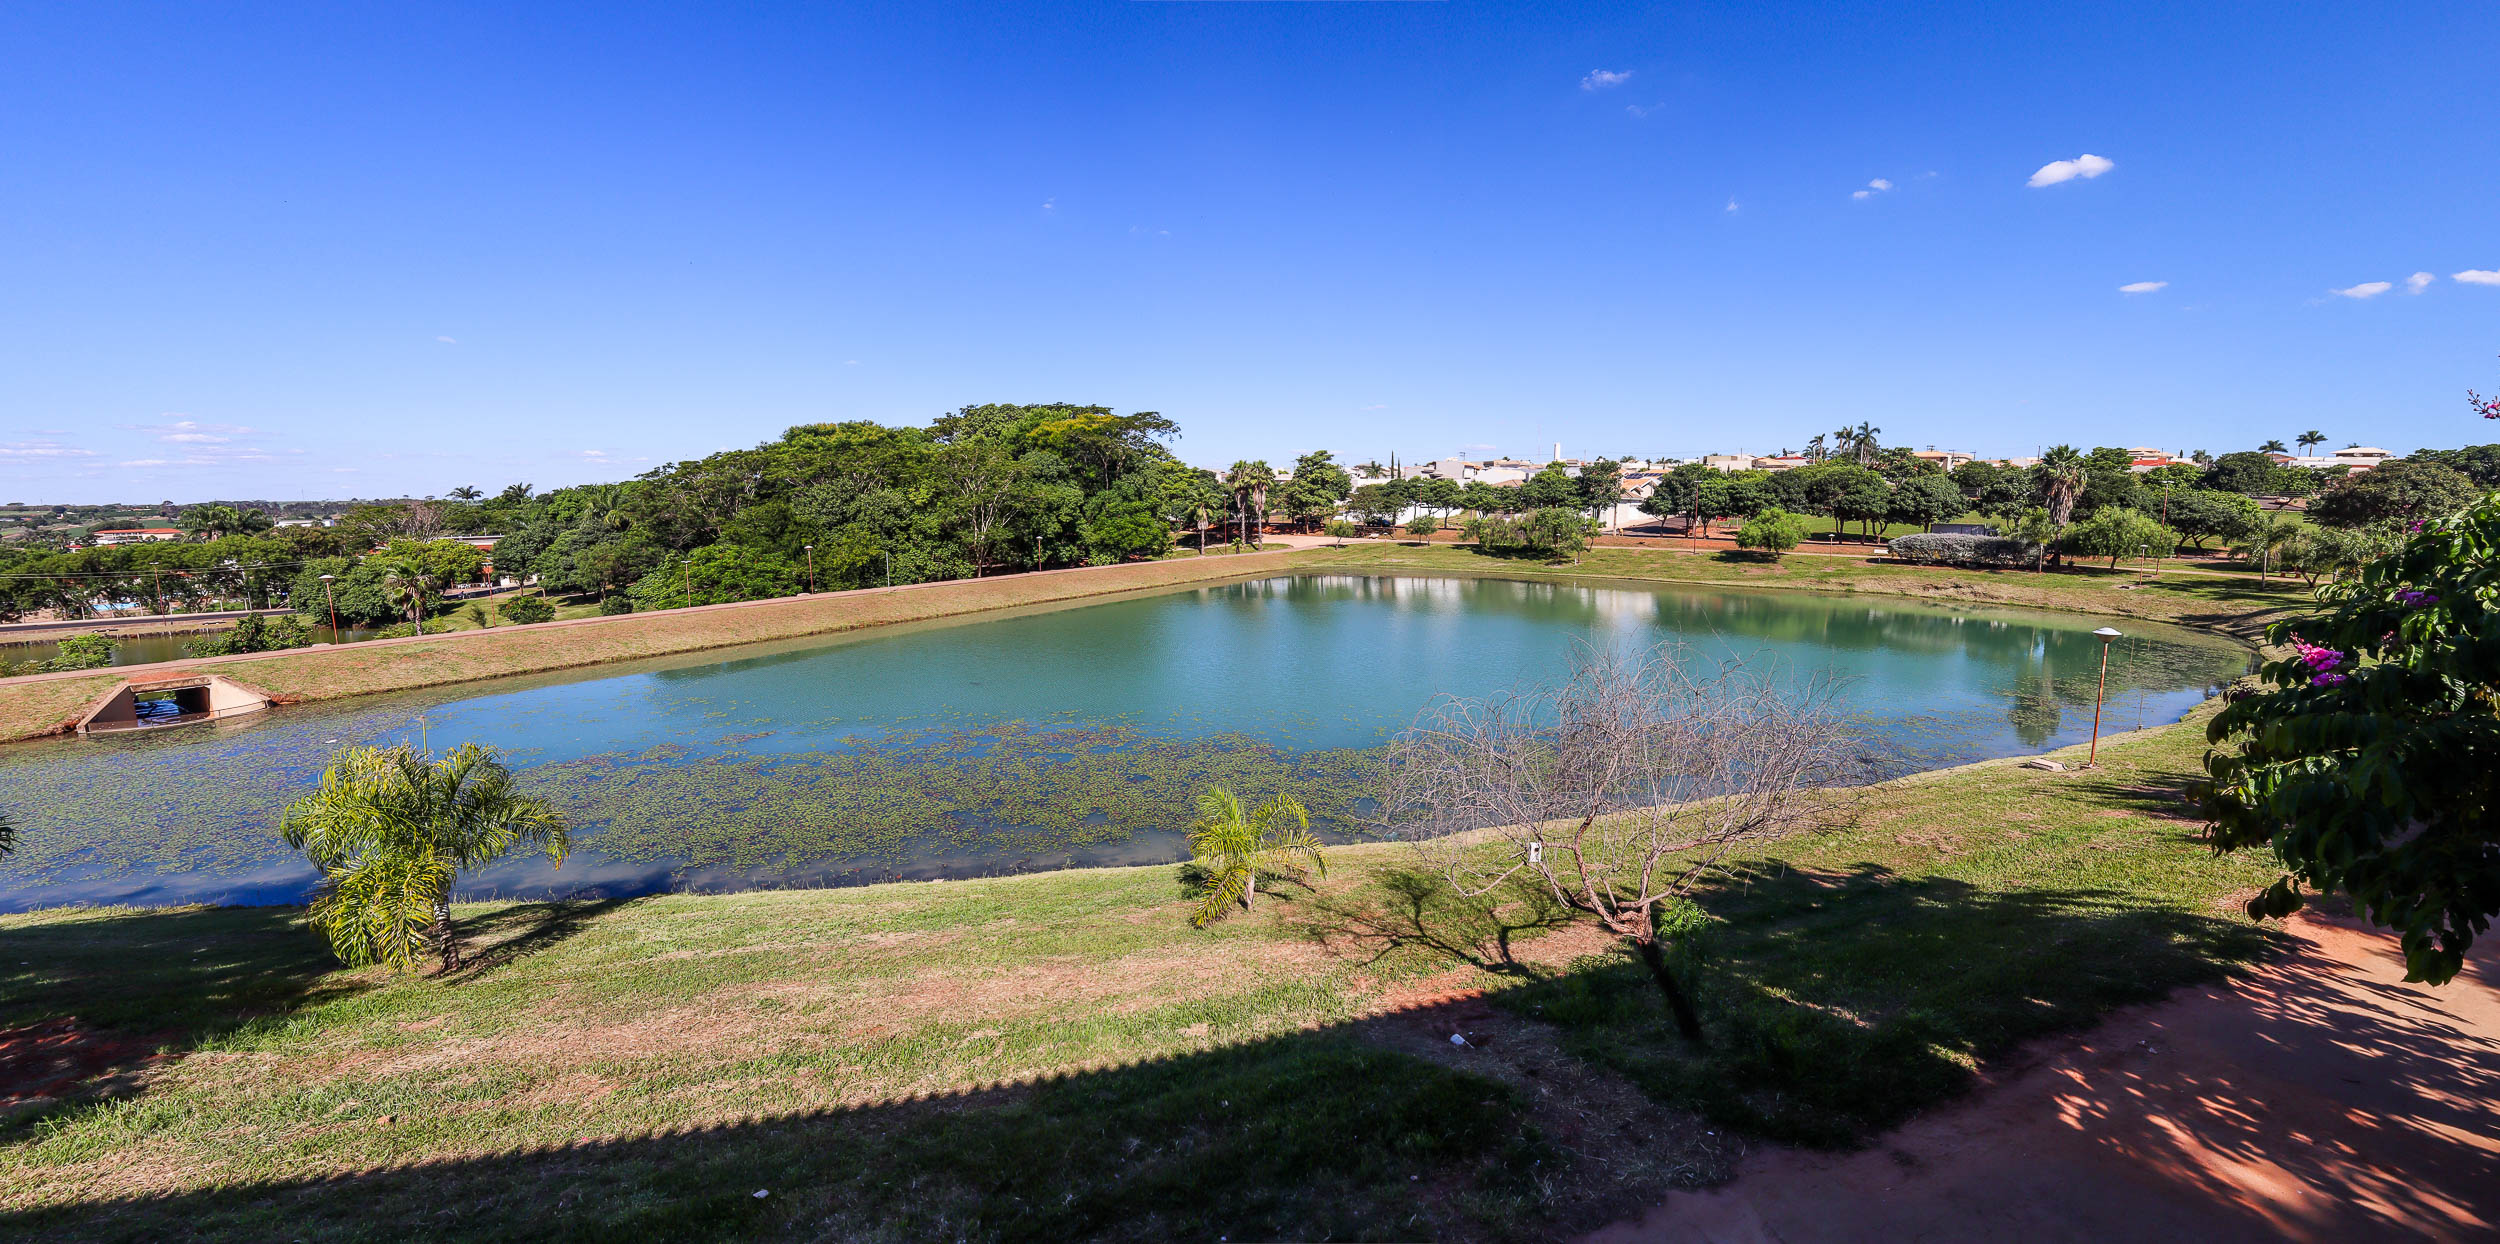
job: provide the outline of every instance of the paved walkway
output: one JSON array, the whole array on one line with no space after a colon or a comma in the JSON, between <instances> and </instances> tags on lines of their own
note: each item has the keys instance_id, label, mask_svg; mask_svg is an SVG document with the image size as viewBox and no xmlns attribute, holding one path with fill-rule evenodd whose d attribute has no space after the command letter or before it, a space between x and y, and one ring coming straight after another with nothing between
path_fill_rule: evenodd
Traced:
<instances>
[{"instance_id":1,"label":"paved walkway","mask_svg":"<svg viewBox=\"0 0 2500 1244\"><path fill-rule=\"evenodd\" d=\"M2297 952L2233 984L2196 990L2122 1014L2084 1035L2041 1043L1999 1069L1969 1098L1916 1119L1862 1152L1835 1155L1773 1148L1749 1157L1734 1182L1708 1192L1677 1194L1642 1218L1597 1232L1590 1244L1957 1240L2459 1240L2500 1238L2500 947L2486 941L2459 979L2440 988L2404 984L2391 937L2348 922L2301 916L2288 927L2301 943Z\"/></svg>"}]
</instances>

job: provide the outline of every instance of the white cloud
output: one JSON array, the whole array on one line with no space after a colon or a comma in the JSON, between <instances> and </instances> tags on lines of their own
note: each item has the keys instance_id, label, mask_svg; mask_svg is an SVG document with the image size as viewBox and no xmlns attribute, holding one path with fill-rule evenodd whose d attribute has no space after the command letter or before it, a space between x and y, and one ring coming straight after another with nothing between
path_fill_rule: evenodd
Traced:
<instances>
[{"instance_id":1,"label":"white cloud","mask_svg":"<svg viewBox=\"0 0 2500 1244\"><path fill-rule=\"evenodd\" d=\"M1894 187L1894 183L1884 178L1879 177L1870 181L1865 188L1853 191L1852 198L1861 200L1866 199L1876 194L1886 192Z\"/></svg>"},{"instance_id":2,"label":"white cloud","mask_svg":"<svg viewBox=\"0 0 2500 1244\"><path fill-rule=\"evenodd\" d=\"M168 460L160 459L140 459L120 462L116 465L123 467L149 468L166 466L171 464Z\"/></svg>"},{"instance_id":3,"label":"white cloud","mask_svg":"<svg viewBox=\"0 0 2500 1244\"><path fill-rule=\"evenodd\" d=\"M440 343L451 344L458 344L454 337L439 335L434 339Z\"/></svg>"},{"instance_id":4,"label":"white cloud","mask_svg":"<svg viewBox=\"0 0 2500 1244\"><path fill-rule=\"evenodd\" d=\"M2452 274L2452 279L2458 282L2469 284L2500 286L2500 270L2486 270L2468 269Z\"/></svg>"},{"instance_id":5,"label":"white cloud","mask_svg":"<svg viewBox=\"0 0 2500 1244\"><path fill-rule=\"evenodd\" d=\"M2036 188L2061 183L2078 178L2087 179L2095 178L2114 168L2114 161L2088 153L2071 160L2057 160L2044 165L2031 176L2026 185Z\"/></svg>"},{"instance_id":6,"label":"white cloud","mask_svg":"<svg viewBox=\"0 0 2500 1244\"><path fill-rule=\"evenodd\" d=\"M1883 178L1876 178L1869 182L1869 188L1878 191L1887 191L1893 188L1893 183Z\"/></svg>"},{"instance_id":7,"label":"white cloud","mask_svg":"<svg viewBox=\"0 0 2500 1244\"><path fill-rule=\"evenodd\" d=\"M1736 199L1731 197L1727 202L1724 210L1728 213L1736 213L1740 211L1740 204Z\"/></svg>"},{"instance_id":8,"label":"white cloud","mask_svg":"<svg viewBox=\"0 0 2500 1244\"><path fill-rule=\"evenodd\" d=\"M2167 286L2168 282L2164 281L2141 281L2119 286L2119 292L2131 295L2145 294L2159 291Z\"/></svg>"},{"instance_id":9,"label":"white cloud","mask_svg":"<svg viewBox=\"0 0 2500 1244\"><path fill-rule=\"evenodd\" d=\"M1041 205L1041 209L1046 212L1055 210L1055 197L1045 199L1045 202Z\"/></svg>"},{"instance_id":10,"label":"white cloud","mask_svg":"<svg viewBox=\"0 0 2500 1244\"><path fill-rule=\"evenodd\" d=\"M1594 69L1581 80L1580 86L1583 91L1594 91L1617 86L1627 81L1633 76L1632 71L1613 71L1602 69Z\"/></svg>"},{"instance_id":11,"label":"white cloud","mask_svg":"<svg viewBox=\"0 0 2500 1244\"><path fill-rule=\"evenodd\" d=\"M0 459L41 459L94 457L94 451L65 445L48 439L43 440L0 443Z\"/></svg>"},{"instance_id":12,"label":"white cloud","mask_svg":"<svg viewBox=\"0 0 2500 1244\"><path fill-rule=\"evenodd\" d=\"M2420 294L2432 283L2437 279L2434 275L2426 271L2418 271L2405 279L2404 284L2409 294Z\"/></svg>"},{"instance_id":13,"label":"white cloud","mask_svg":"<svg viewBox=\"0 0 2500 1244\"><path fill-rule=\"evenodd\" d=\"M2388 292L2394 285L2389 281L2374 281L2329 291L2332 295L2356 299L2369 299Z\"/></svg>"},{"instance_id":14,"label":"white cloud","mask_svg":"<svg viewBox=\"0 0 2500 1244\"><path fill-rule=\"evenodd\" d=\"M845 359L843 365L848 366L855 366L859 365L859 360L855 359Z\"/></svg>"},{"instance_id":15,"label":"white cloud","mask_svg":"<svg viewBox=\"0 0 2500 1244\"><path fill-rule=\"evenodd\" d=\"M1626 105L1627 114L1636 119L1641 119L1661 110L1666 106L1662 103L1648 105Z\"/></svg>"}]
</instances>

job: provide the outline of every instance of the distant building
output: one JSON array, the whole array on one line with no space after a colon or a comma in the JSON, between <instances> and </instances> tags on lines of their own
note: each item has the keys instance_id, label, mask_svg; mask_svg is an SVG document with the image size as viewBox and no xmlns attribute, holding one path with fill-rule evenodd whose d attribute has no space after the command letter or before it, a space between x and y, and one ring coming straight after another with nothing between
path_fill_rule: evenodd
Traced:
<instances>
[{"instance_id":1,"label":"distant building","mask_svg":"<svg viewBox=\"0 0 2500 1244\"><path fill-rule=\"evenodd\" d=\"M1944 471L1949 472L1975 459L1975 454L1958 451L1944 451L1931 449L1911 451L1911 458L1934 463Z\"/></svg>"},{"instance_id":2,"label":"distant building","mask_svg":"<svg viewBox=\"0 0 2500 1244\"><path fill-rule=\"evenodd\" d=\"M92 533L96 546L105 546L152 542L179 541L184 534L179 528L165 527L103 529Z\"/></svg>"},{"instance_id":3,"label":"distant building","mask_svg":"<svg viewBox=\"0 0 2500 1244\"><path fill-rule=\"evenodd\" d=\"M2356 470L2362 470L2374 467L2392 456L2388 451L2379 448L2356 446L2337 451L2332 457L2333 464L2350 466Z\"/></svg>"},{"instance_id":4,"label":"distant building","mask_svg":"<svg viewBox=\"0 0 2500 1244\"><path fill-rule=\"evenodd\" d=\"M319 518L294 518L278 520L272 525L277 528L327 528L336 526L335 519Z\"/></svg>"}]
</instances>

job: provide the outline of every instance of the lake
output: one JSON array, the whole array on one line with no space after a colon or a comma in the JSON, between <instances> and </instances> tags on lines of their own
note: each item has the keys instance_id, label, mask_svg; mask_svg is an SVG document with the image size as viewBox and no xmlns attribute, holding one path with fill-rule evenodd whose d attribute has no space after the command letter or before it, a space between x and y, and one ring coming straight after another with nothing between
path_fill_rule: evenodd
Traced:
<instances>
[{"instance_id":1,"label":"lake","mask_svg":"<svg viewBox=\"0 0 2500 1244\"><path fill-rule=\"evenodd\" d=\"M1332 838L1360 833L1382 746L1437 694L1482 695L1562 675L1577 645L1684 644L1699 658L1768 661L1799 676L1834 673L1870 770L1883 775L2079 744L2090 732L2101 619L1817 595L1705 590L1634 583L1307 574L1193 588L409 693L279 709L232 721L125 735L46 740L0 748L0 802L20 825L19 852L0 865L0 911L71 902L296 902L314 875L272 832L280 809L312 786L331 751L356 743L490 744L574 825L575 856L558 871L539 858L510 860L463 878L463 897L633 893L834 884L1177 860L1196 791L1220 783L1251 799L1291 790ZM2111 653L2105 732L2170 721L2250 665L2246 648L2197 632L2130 622Z\"/></svg>"}]
</instances>

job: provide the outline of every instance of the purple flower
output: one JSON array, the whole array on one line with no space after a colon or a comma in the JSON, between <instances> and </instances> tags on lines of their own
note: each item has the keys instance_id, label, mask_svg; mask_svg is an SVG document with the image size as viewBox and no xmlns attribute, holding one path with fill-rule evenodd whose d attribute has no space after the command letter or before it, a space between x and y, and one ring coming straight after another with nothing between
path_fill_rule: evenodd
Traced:
<instances>
[{"instance_id":1,"label":"purple flower","mask_svg":"<svg viewBox=\"0 0 2500 1244\"><path fill-rule=\"evenodd\" d=\"M2346 681L2346 675L2334 671L2346 661L2345 654L2333 649L2309 643L2297 636L2292 636L2291 643L2299 660L2312 671L2310 682L2315 686L2334 686Z\"/></svg>"},{"instance_id":2,"label":"purple flower","mask_svg":"<svg viewBox=\"0 0 2500 1244\"><path fill-rule=\"evenodd\" d=\"M2401 603L2411 608L2419 608L2438 603L2440 598L2435 594L2424 591L2407 589L2399 592L2396 597Z\"/></svg>"}]
</instances>

